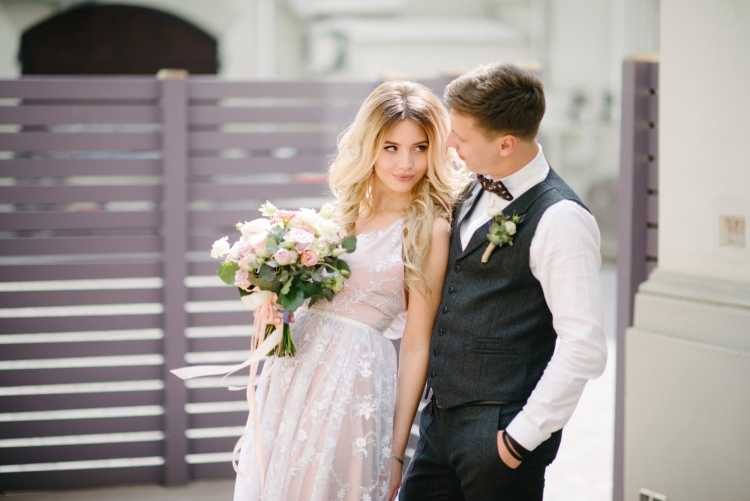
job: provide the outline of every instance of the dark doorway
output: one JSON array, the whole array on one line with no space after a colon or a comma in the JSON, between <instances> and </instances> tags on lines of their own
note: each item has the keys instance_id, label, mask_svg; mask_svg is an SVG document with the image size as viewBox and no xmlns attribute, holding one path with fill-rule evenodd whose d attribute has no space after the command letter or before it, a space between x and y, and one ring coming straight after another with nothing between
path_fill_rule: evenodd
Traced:
<instances>
[{"instance_id":1,"label":"dark doorway","mask_svg":"<svg viewBox=\"0 0 750 501\"><path fill-rule=\"evenodd\" d=\"M110 4L85 4L57 14L31 27L22 34L19 58L23 75L58 74L76 75L97 74L101 75L147 74L152 75L162 68L176 68L188 70L192 74L216 74L218 70L217 45L216 39L196 26L176 16L157 10L137 6Z\"/></svg>"}]
</instances>

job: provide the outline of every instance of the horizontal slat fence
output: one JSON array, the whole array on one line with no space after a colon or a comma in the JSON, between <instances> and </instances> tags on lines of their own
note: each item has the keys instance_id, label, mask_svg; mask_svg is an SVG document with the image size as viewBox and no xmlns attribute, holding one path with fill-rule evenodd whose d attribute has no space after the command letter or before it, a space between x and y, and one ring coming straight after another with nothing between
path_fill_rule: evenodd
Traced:
<instances>
[{"instance_id":1,"label":"horizontal slat fence","mask_svg":"<svg viewBox=\"0 0 750 501\"><path fill-rule=\"evenodd\" d=\"M234 476L228 457L248 413L243 392L230 392L211 379L183 383L167 373L170 368L191 363L233 363L245 358L252 317L240 307L235 291L219 282L207 251L216 238L233 232L236 221L255 218L258 205L269 198L282 207L319 206L328 196L325 171L335 151L336 139L376 82L221 81L216 79L98 78L42 77L0 81L0 491L157 482L176 485L194 479ZM445 82L437 80L425 82L440 94Z\"/></svg>"}]
</instances>

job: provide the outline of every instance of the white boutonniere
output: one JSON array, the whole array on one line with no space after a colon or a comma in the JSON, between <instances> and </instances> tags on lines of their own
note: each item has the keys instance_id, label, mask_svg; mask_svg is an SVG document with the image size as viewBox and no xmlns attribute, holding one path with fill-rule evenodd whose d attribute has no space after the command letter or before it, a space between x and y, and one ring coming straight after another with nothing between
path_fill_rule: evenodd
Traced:
<instances>
[{"instance_id":1,"label":"white boutonniere","mask_svg":"<svg viewBox=\"0 0 750 501\"><path fill-rule=\"evenodd\" d=\"M518 225L523 221L523 216L519 215L515 213L509 217L491 207L489 212L493 217L487 236L488 244L481 258L481 263L487 263L492 253L497 247L501 247L505 245L512 246Z\"/></svg>"}]
</instances>

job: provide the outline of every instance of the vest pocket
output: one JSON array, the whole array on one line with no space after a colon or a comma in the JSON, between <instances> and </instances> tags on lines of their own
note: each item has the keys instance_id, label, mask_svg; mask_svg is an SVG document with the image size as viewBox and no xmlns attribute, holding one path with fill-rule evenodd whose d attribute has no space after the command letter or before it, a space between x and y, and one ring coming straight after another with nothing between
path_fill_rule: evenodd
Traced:
<instances>
[{"instance_id":1,"label":"vest pocket","mask_svg":"<svg viewBox=\"0 0 750 501\"><path fill-rule=\"evenodd\" d=\"M495 337L478 337L473 339L470 345L471 355L479 369L479 376L478 385L481 399L513 400L523 393L526 379L527 364L524 358L515 347L509 345L503 339Z\"/></svg>"}]
</instances>

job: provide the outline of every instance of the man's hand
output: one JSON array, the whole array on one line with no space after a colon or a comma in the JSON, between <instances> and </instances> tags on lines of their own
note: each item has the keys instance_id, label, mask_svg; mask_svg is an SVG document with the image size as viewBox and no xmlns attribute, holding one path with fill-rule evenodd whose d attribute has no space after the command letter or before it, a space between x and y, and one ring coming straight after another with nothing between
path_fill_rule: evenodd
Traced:
<instances>
[{"instance_id":1,"label":"man's hand","mask_svg":"<svg viewBox=\"0 0 750 501\"><path fill-rule=\"evenodd\" d=\"M497 434L496 438L498 454L502 462L508 467L512 469L516 469L521 465L521 461L515 458L507 448L503 439L504 430L499 430Z\"/></svg>"}]
</instances>

